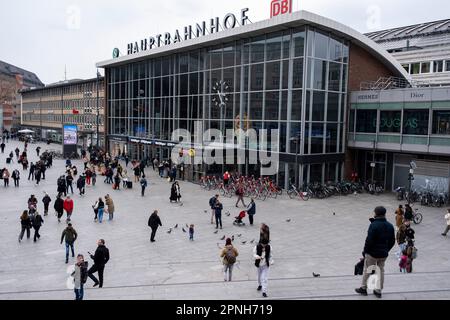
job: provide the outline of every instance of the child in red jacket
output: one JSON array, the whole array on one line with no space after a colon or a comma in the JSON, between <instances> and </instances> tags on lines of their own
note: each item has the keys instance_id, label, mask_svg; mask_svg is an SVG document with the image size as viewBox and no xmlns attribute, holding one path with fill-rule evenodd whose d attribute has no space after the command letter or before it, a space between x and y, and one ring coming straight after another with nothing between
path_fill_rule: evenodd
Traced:
<instances>
[{"instance_id":1,"label":"child in red jacket","mask_svg":"<svg viewBox=\"0 0 450 320\"><path fill-rule=\"evenodd\" d=\"M69 196L65 199L63 207L67 214L67 221L71 221L71 217L73 210L74 206L74 202Z\"/></svg>"}]
</instances>

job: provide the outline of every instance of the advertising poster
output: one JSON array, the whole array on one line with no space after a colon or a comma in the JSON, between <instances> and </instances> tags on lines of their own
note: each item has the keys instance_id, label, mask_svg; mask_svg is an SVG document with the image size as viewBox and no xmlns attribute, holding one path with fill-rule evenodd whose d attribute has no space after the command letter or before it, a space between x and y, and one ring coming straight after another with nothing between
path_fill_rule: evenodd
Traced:
<instances>
[{"instance_id":1,"label":"advertising poster","mask_svg":"<svg viewBox=\"0 0 450 320\"><path fill-rule=\"evenodd\" d=\"M77 126L75 125L64 125L63 131L64 133L63 137L64 145L76 145L77 143Z\"/></svg>"}]
</instances>

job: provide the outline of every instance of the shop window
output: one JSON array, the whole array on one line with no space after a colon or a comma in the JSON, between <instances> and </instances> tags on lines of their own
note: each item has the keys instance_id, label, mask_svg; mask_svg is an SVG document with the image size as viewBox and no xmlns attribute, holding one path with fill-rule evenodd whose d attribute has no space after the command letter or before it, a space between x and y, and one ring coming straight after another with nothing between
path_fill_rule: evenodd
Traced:
<instances>
[{"instance_id":1,"label":"shop window","mask_svg":"<svg viewBox=\"0 0 450 320\"><path fill-rule=\"evenodd\" d=\"M377 110L357 110L356 115L356 132L365 133L374 133L376 132L376 128Z\"/></svg>"},{"instance_id":2,"label":"shop window","mask_svg":"<svg viewBox=\"0 0 450 320\"><path fill-rule=\"evenodd\" d=\"M420 110L404 110L403 129L403 134L416 135L428 135L428 131L429 111L428 109L422 109L424 110L418 109Z\"/></svg>"},{"instance_id":3,"label":"shop window","mask_svg":"<svg viewBox=\"0 0 450 320\"><path fill-rule=\"evenodd\" d=\"M419 74L420 72L420 63L414 63L410 65L410 73L413 74Z\"/></svg>"},{"instance_id":4,"label":"shop window","mask_svg":"<svg viewBox=\"0 0 450 320\"><path fill-rule=\"evenodd\" d=\"M450 110L434 110L433 113L433 129L432 134L450 135Z\"/></svg>"},{"instance_id":5,"label":"shop window","mask_svg":"<svg viewBox=\"0 0 450 320\"><path fill-rule=\"evenodd\" d=\"M400 133L401 129L401 111L381 111L380 114L380 123L379 130L380 132L391 133Z\"/></svg>"}]
</instances>

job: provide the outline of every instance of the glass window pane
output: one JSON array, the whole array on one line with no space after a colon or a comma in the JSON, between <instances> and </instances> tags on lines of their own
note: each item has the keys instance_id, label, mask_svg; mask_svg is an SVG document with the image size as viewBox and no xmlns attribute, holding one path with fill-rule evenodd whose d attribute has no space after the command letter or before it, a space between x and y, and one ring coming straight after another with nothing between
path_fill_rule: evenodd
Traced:
<instances>
[{"instance_id":1,"label":"glass window pane","mask_svg":"<svg viewBox=\"0 0 450 320\"><path fill-rule=\"evenodd\" d=\"M279 60L281 57L281 49L282 35L283 34L280 33L269 36L266 41L266 52L267 56L266 60L268 61L275 60Z\"/></svg>"},{"instance_id":2,"label":"glass window pane","mask_svg":"<svg viewBox=\"0 0 450 320\"><path fill-rule=\"evenodd\" d=\"M436 110L434 111L433 112L433 134L450 135L450 110Z\"/></svg>"},{"instance_id":3,"label":"glass window pane","mask_svg":"<svg viewBox=\"0 0 450 320\"><path fill-rule=\"evenodd\" d=\"M350 110L349 121L349 126L348 128L349 132L354 132L354 124L355 110Z\"/></svg>"},{"instance_id":4,"label":"glass window pane","mask_svg":"<svg viewBox=\"0 0 450 320\"><path fill-rule=\"evenodd\" d=\"M328 90L330 91L340 91L341 68L341 64L337 63L330 62L329 65L329 69Z\"/></svg>"},{"instance_id":5,"label":"glass window pane","mask_svg":"<svg viewBox=\"0 0 450 320\"><path fill-rule=\"evenodd\" d=\"M304 29L298 29L300 30L295 30L293 34L294 56L296 57L300 57L304 56L305 42L306 33Z\"/></svg>"},{"instance_id":6,"label":"glass window pane","mask_svg":"<svg viewBox=\"0 0 450 320\"><path fill-rule=\"evenodd\" d=\"M342 42L341 42L338 40L331 38L330 39L330 54L329 56L330 60L336 61L337 62L341 62L342 60L342 53L343 55L342 48Z\"/></svg>"},{"instance_id":7,"label":"glass window pane","mask_svg":"<svg viewBox=\"0 0 450 320\"><path fill-rule=\"evenodd\" d=\"M287 108L288 92L286 91L282 91L282 97L280 119L283 120L287 120Z\"/></svg>"},{"instance_id":8,"label":"glass window pane","mask_svg":"<svg viewBox=\"0 0 450 320\"><path fill-rule=\"evenodd\" d=\"M339 96L341 95L334 93L328 93L327 115L327 121L338 121L339 109Z\"/></svg>"},{"instance_id":9,"label":"glass window pane","mask_svg":"<svg viewBox=\"0 0 450 320\"><path fill-rule=\"evenodd\" d=\"M264 64L259 64L255 65L251 65L251 90L254 91L259 91L263 90L264 70Z\"/></svg>"},{"instance_id":10,"label":"glass window pane","mask_svg":"<svg viewBox=\"0 0 450 320\"><path fill-rule=\"evenodd\" d=\"M312 117L312 121L324 121L325 109L325 92L317 92L315 91L313 95L313 104Z\"/></svg>"},{"instance_id":11,"label":"glass window pane","mask_svg":"<svg viewBox=\"0 0 450 320\"><path fill-rule=\"evenodd\" d=\"M278 120L279 112L279 100L280 94L277 90L273 92L267 92L265 96L266 97L265 104L265 120Z\"/></svg>"},{"instance_id":12,"label":"glass window pane","mask_svg":"<svg viewBox=\"0 0 450 320\"><path fill-rule=\"evenodd\" d=\"M260 37L259 37L252 39L251 48L251 63L255 63L264 61L264 54L265 40L264 36Z\"/></svg>"},{"instance_id":13,"label":"glass window pane","mask_svg":"<svg viewBox=\"0 0 450 320\"><path fill-rule=\"evenodd\" d=\"M302 103L302 91L300 90L293 90L292 95L292 105L291 120L294 121L301 121Z\"/></svg>"},{"instance_id":14,"label":"glass window pane","mask_svg":"<svg viewBox=\"0 0 450 320\"><path fill-rule=\"evenodd\" d=\"M326 69L327 63L326 61L318 60L314 60L314 72L310 75L312 75L312 80L311 78L312 84L311 88L325 90L326 80Z\"/></svg>"},{"instance_id":15,"label":"glass window pane","mask_svg":"<svg viewBox=\"0 0 450 320\"><path fill-rule=\"evenodd\" d=\"M225 84L224 87L224 92L227 94L231 92L234 92L234 68L228 68L223 70L223 80Z\"/></svg>"},{"instance_id":16,"label":"glass window pane","mask_svg":"<svg viewBox=\"0 0 450 320\"><path fill-rule=\"evenodd\" d=\"M189 56L186 54L184 54L179 56L179 63L180 73L184 73L188 72L188 68Z\"/></svg>"},{"instance_id":17,"label":"glass window pane","mask_svg":"<svg viewBox=\"0 0 450 320\"><path fill-rule=\"evenodd\" d=\"M376 131L377 110L357 110L356 128L356 132L367 133L375 133Z\"/></svg>"},{"instance_id":18,"label":"glass window pane","mask_svg":"<svg viewBox=\"0 0 450 320\"><path fill-rule=\"evenodd\" d=\"M211 63L211 69L221 68L222 66L222 48L220 47L216 47L210 51Z\"/></svg>"},{"instance_id":19,"label":"glass window pane","mask_svg":"<svg viewBox=\"0 0 450 320\"><path fill-rule=\"evenodd\" d=\"M282 80L282 89L288 89L289 71L289 60L285 60L283 61Z\"/></svg>"},{"instance_id":20,"label":"glass window pane","mask_svg":"<svg viewBox=\"0 0 450 320\"><path fill-rule=\"evenodd\" d=\"M404 110L403 129L403 134L420 135L428 135L428 128L429 112L428 108L423 110Z\"/></svg>"},{"instance_id":21,"label":"glass window pane","mask_svg":"<svg viewBox=\"0 0 450 320\"><path fill-rule=\"evenodd\" d=\"M328 59L328 47L329 37L324 34L320 32L315 32L315 36L314 43L315 46L314 51L314 55L316 58L327 59Z\"/></svg>"},{"instance_id":22,"label":"glass window pane","mask_svg":"<svg viewBox=\"0 0 450 320\"><path fill-rule=\"evenodd\" d=\"M411 64L411 74L419 74L420 72L420 63L415 63Z\"/></svg>"},{"instance_id":23,"label":"glass window pane","mask_svg":"<svg viewBox=\"0 0 450 320\"><path fill-rule=\"evenodd\" d=\"M303 59L295 59L293 63L293 88L302 88L303 86Z\"/></svg>"},{"instance_id":24,"label":"glass window pane","mask_svg":"<svg viewBox=\"0 0 450 320\"><path fill-rule=\"evenodd\" d=\"M282 47L283 53L283 59L289 58L290 56L290 41L291 35L290 37L290 32L285 32L283 36L282 45L283 43L283 49Z\"/></svg>"},{"instance_id":25,"label":"glass window pane","mask_svg":"<svg viewBox=\"0 0 450 320\"><path fill-rule=\"evenodd\" d=\"M443 72L444 62L445 61L442 60L438 61L434 61L433 66L434 73L435 72Z\"/></svg>"},{"instance_id":26,"label":"glass window pane","mask_svg":"<svg viewBox=\"0 0 450 320\"><path fill-rule=\"evenodd\" d=\"M280 87L280 66L281 66L280 62L273 62L269 63L266 63L266 90L278 90Z\"/></svg>"},{"instance_id":27,"label":"glass window pane","mask_svg":"<svg viewBox=\"0 0 450 320\"><path fill-rule=\"evenodd\" d=\"M196 52L191 52L189 55L190 60L189 63L189 70L190 72L194 71L198 71L199 69L199 52L195 51Z\"/></svg>"},{"instance_id":28,"label":"glass window pane","mask_svg":"<svg viewBox=\"0 0 450 320\"><path fill-rule=\"evenodd\" d=\"M327 123L326 140L326 153L336 153L338 152L337 145L338 125L338 124Z\"/></svg>"},{"instance_id":29,"label":"glass window pane","mask_svg":"<svg viewBox=\"0 0 450 320\"><path fill-rule=\"evenodd\" d=\"M380 111L380 120L379 131L381 132L396 133L400 133L401 129L401 111Z\"/></svg>"},{"instance_id":30,"label":"glass window pane","mask_svg":"<svg viewBox=\"0 0 450 320\"><path fill-rule=\"evenodd\" d=\"M324 131L324 127L323 123L314 123L312 124L311 137L311 154L322 154L323 152L323 145Z\"/></svg>"},{"instance_id":31,"label":"glass window pane","mask_svg":"<svg viewBox=\"0 0 450 320\"><path fill-rule=\"evenodd\" d=\"M263 119L262 118L262 114L263 108L262 109L263 103L263 94L261 93L251 93L250 98L250 112L249 117L250 121Z\"/></svg>"},{"instance_id":32,"label":"glass window pane","mask_svg":"<svg viewBox=\"0 0 450 320\"><path fill-rule=\"evenodd\" d=\"M431 69L431 63L429 62L422 62L421 65L421 73L430 73Z\"/></svg>"},{"instance_id":33,"label":"glass window pane","mask_svg":"<svg viewBox=\"0 0 450 320\"><path fill-rule=\"evenodd\" d=\"M223 50L223 67L230 67L235 65L235 53L234 49L235 49L233 44L232 44L225 46Z\"/></svg>"},{"instance_id":34,"label":"glass window pane","mask_svg":"<svg viewBox=\"0 0 450 320\"><path fill-rule=\"evenodd\" d=\"M446 66L445 70L448 71L450 71L450 60L446 60Z\"/></svg>"},{"instance_id":35,"label":"glass window pane","mask_svg":"<svg viewBox=\"0 0 450 320\"><path fill-rule=\"evenodd\" d=\"M297 123L293 122L292 124L291 122L290 139L290 153L293 154L299 154L300 152L300 147L299 143L301 142L301 123Z\"/></svg>"}]
</instances>

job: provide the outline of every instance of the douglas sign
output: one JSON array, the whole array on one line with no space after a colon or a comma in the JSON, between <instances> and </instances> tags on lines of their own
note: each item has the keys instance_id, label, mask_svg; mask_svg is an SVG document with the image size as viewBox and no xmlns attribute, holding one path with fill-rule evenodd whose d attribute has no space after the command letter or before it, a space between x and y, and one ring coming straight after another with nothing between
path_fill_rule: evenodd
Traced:
<instances>
[{"instance_id":1,"label":"douglas sign","mask_svg":"<svg viewBox=\"0 0 450 320\"><path fill-rule=\"evenodd\" d=\"M250 21L247 15L249 8L245 8L241 10L240 18L231 13L227 14L222 20L218 17L204 21L193 26L193 25L186 26L183 30L177 30L172 34L168 32L147 38L139 41L140 42L129 43L127 53L130 54L134 54L143 51L150 50L156 47L166 46L171 44L196 38L210 34L216 33L222 30L232 29L239 25L243 26Z\"/></svg>"}]
</instances>

